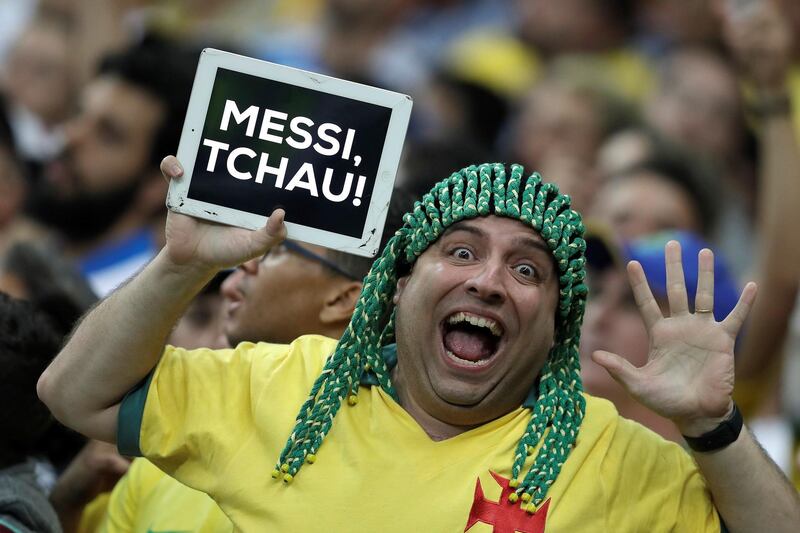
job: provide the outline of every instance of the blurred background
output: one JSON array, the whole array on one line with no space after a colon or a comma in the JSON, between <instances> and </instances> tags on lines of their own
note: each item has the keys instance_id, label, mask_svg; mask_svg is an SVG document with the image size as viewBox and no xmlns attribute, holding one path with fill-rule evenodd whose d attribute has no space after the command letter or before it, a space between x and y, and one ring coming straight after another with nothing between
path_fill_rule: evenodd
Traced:
<instances>
[{"instance_id":1,"label":"blurred background","mask_svg":"<svg viewBox=\"0 0 800 533\"><path fill-rule=\"evenodd\" d=\"M0 291L34 303L64 335L88 307L142 267L162 247L166 186L157 166L163 156L175 153L200 49L208 46L406 93L415 100L397 186L418 196L454 170L483 161L517 162L557 184L584 216L589 236L590 301L583 333L584 388L614 401L621 412L680 442L674 427L638 406L588 359L592 349L609 349L641 365L648 345L624 279L624 263L670 235L713 248L727 296L717 294L717 316L750 279L759 282L759 297L738 346L736 395L748 422L781 468L798 480L800 469L800 315L795 312L800 274L800 38L800 1L786 0L3 0L0 4ZM79 437L51 428L29 452L60 469L83 443Z\"/></svg>"}]
</instances>

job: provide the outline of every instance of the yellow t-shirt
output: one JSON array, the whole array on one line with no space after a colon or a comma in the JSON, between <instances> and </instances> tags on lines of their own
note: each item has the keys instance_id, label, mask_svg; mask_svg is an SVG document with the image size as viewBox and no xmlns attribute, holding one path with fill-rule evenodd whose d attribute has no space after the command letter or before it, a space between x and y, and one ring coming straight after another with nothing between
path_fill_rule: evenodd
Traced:
<instances>
[{"instance_id":1,"label":"yellow t-shirt","mask_svg":"<svg viewBox=\"0 0 800 533\"><path fill-rule=\"evenodd\" d=\"M548 499L532 517L501 497L510 474L514 451L531 414L522 407L498 419L444 441L432 441L409 414L378 386L361 386L357 406L343 405L313 465L304 465L289 487L271 478L272 471L294 423L295 416L336 341L318 336L305 336L288 346L244 343L235 349L187 351L169 347L151 377L125 398L120 413L119 444L122 454L139 452L185 484L209 494L241 532L279 531L304 532L487 532L514 531L546 532L599 531L720 531L720 522L700 473L685 451L637 424L620 418L610 402L587 396L587 411L576 445L548 493Z\"/></svg>"},{"instance_id":2,"label":"yellow t-shirt","mask_svg":"<svg viewBox=\"0 0 800 533\"><path fill-rule=\"evenodd\" d=\"M99 530L103 533L143 533L177 531L200 533L232 533L233 525L209 496L186 486L164 473L146 459L139 458L134 461L126 474L116 485L109 499L107 512Z\"/></svg>"}]
</instances>

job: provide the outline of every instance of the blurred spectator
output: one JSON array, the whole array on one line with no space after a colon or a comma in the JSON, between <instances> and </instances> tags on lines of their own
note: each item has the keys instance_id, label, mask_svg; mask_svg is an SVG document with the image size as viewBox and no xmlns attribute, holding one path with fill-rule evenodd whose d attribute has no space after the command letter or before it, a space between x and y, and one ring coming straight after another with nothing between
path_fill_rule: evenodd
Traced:
<instances>
[{"instance_id":1,"label":"blurred spectator","mask_svg":"<svg viewBox=\"0 0 800 533\"><path fill-rule=\"evenodd\" d=\"M72 265L59 256L56 249L44 242L19 242L11 246L7 253L0 257L0 291L19 299L29 301L37 310L48 318L50 326L62 338L69 334L78 320L97 299L81 276ZM43 464L39 471L43 483L50 487L55 481L56 475L62 471L84 445L87 440L81 435L55 421L35 444L35 452L47 459L49 465Z\"/></svg>"},{"instance_id":2,"label":"blurred spectator","mask_svg":"<svg viewBox=\"0 0 800 533\"><path fill-rule=\"evenodd\" d=\"M189 349L205 348L220 349L230 346L225 334L225 319L226 313L223 296L221 292L221 285L230 272L225 271L217 274L194 299L187 310L176 325L168 340L169 344Z\"/></svg>"},{"instance_id":3,"label":"blurred spectator","mask_svg":"<svg viewBox=\"0 0 800 533\"><path fill-rule=\"evenodd\" d=\"M159 171L159 163L163 156L176 150L192 84L198 54L181 48L177 44L155 40L147 40L140 45L105 60L98 75L83 91L83 111L69 123L66 132L66 148L59 158L47 166L44 177L32 192L31 213L48 225L63 239L64 252L78 260L80 268L98 295L105 295L147 262L160 246L166 184Z\"/></svg>"},{"instance_id":4,"label":"blurred spectator","mask_svg":"<svg viewBox=\"0 0 800 533\"><path fill-rule=\"evenodd\" d=\"M599 177L594 170L597 153L604 139L615 131L629 127L636 121L636 114L632 107L612 93L583 79L570 75L561 75L559 69L554 69L551 75L535 86L523 103L510 133L510 145L511 159L519 162L527 168L536 169L549 180L559 185L562 191L573 196L573 206L580 210L587 210L599 184Z\"/></svg>"},{"instance_id":5,"label":"blurred spectator","mask_svg":"<svg viewBox=\"0 0 800 533\"><path fill-rule=\"evenodd\" d=\"M691 229L704 235L727 259L737 279L741 279L750 274L754 255L754 245L753 222L747 207L754 199L743 196L741 189L728 187L719 175L719 167L707 159L700 156L688 146L677 142L650 128L645 127L625 130L609 137L598 153L598 169L603 183L596 201L588 212L599 218L608 218L610 207L604 203L610 193L612 199L619 193L633 192L622 183L617 184L614 176L628 175L630 170L655 162L658 167L665 167L657 171L673 181L693 198L691 205L698 220L702 222L701 226L678 225L662 216L660 223L654 219L654 215L667 207L667 200L671 200L673 206L681 200L673 194L668 194L662 198L655 190L651 191L638 187L643 196L636 196L637 203L617 202L616 208L629 213L638 211L641 219L650 219L650 226ZM661 188L670 187L661 181ZM618 191L616 185L622 185Z\"/></svg>"},{"instance_id":6,"label":"blurred spectator","mask_svg":"<svg viewBox=\"0 0 800 533\"><path fill-rule=\"evenodd\" d=\"M744 124L739 85L735 72L719 55L705 49L680 49L666 58L660 70L658 87L645 106L650 124L674 141L684 144L725 166L739 164L739 156L745 141Z\"/></svg>"},{"instance_id":7,"label":"blurred spectator","mask_svg":"<svg viewBox=\"0 0 800 533\"><path fill-rule=\"evenodd\" d=\"M0 406L0 432L4 436L0 441L0 530L24 533L55 533L61 531L56 516L43 491L36 481L35 464L29 457L35 452L35 444L44 434L52 421L48 410L36 395L36 381L60 348L61 337L44 316L38 313L31 304L13 299L0 292L0 388L2 399Z\"/></svg>"},{"instance_id":8,"label":"blurred spectator","mask_svg":"<svg viewBox=\"0 0 800 533\"><path fill-rule=\"evenodd\" d=\"M38 16L21 34L9 53L3 75L2 86L7 96L8 111L19 152L25 160L40 164L55 156L62 149L64 141L62 127L63 123L72 112L77 88L71 67L68 28L65 21L59 18Z\"/></svg>"},{"instance_id":9,"label":"blurred spectator","mask_svg":"<svg viewBox=\"0 0 800 533\"><path fill-rule=\"evenodd\" d=\"M589 215L612 228L615 233L626 240L668 230L690 231L707 237L712 234L715 223L714 189L699 167L693 165L686 159L659 154L647 158L611 176L600 190Z\"/></svg>"},{"instance_id":10,"label":"blurred spectator","mask_svg":"<svg viewBox=\"0 0 800 533\"><path fill-rule=\"evenodd\" d=\"M583 69L589 69L619 92L627 97L638 100L648 93L652 84L652 74L646 58L633 48L631 44L634 32L636 3L631 0L568 0L556 2L545 0L515 0L514 21L518 36L529 48L530 52L547 64L556 58L567 56L583 58Z\"/></svg>"}]
</instances>

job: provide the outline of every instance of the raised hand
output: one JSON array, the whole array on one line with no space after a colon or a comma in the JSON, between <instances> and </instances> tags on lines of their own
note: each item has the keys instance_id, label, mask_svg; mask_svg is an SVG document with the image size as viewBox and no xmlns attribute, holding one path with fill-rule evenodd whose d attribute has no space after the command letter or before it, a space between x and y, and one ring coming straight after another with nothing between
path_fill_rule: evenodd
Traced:
<instances>
[{"instance_id":1,"label":"raised hand","mask_svg":"<svg viewBox=\"0 0 800 533\"><path fill-rule=\"evenodd\" d=\"M618 355L602 351L595 352L592 357L595 362L603 367L637 400L659 414L674 421L684 435L697 436L713 429L732 409L732 394L734 382L734 346L737 335L755 298L756 286L751 282L746 285L735 308L723 321L717 323L713 314L714 276L714 263L712 251L705 249L698 254L699 270L694 313L690 313L682 266L680 244L671 240L665 247L669 310L669 316L665 317L651 291L641 265L633 260L628 266L628 273L634 296L650 337L650 347L647 363L639 369Z\"/></svg>"},{"instance_id":2,"label":"raised hand","mask_svg":"<svg viewBox=\"0 0 800 533\"><path fill-rule=\"evenodd\" d=\"M166 249L170 260L177 265L195 264L203 268L219 269L236 266L254 257L264 254L268 249L284 240L286 236L284 221L285 212L281 209L276 209L270 216L265 227L255 231L214 223L170 211L167 218L166 229ZM167 156L161 163L161 172L167 180L180 179L184 171L175 156Z\"/></svg>"}]
</instances>

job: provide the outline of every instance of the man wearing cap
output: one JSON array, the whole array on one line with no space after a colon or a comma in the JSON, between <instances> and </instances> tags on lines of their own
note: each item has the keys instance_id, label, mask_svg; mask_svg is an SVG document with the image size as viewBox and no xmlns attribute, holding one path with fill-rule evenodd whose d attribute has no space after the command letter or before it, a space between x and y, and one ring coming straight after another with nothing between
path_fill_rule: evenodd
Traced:
<instances>
[{"instance_id":1,"label":"man wearing cap","mask_svg":"<svg viewBox=\"0 0 800 533\"><path fill-rule=\"evenodd\" d=\"M372 266L351 322L338 343L322 337L302 337L289 345L241 344L234 350L184 352L162 346L167 330L191 297L217 269L261 254L285 238L284 213L276 209L264 229L254 232L211 225L170 213L166 248L144 271L90 314L39 381L39 394L59 418L78 430L117 443L123 452L140 452L180 481L210 494L242 531L556 531L639 530L720 531L719 513L732 531L791 530L800 520L798 496L744 430L732 400L734 340L756 292L749 283L734 311L720 323L713 320L713 259L709 251L702 252L695 314L689 312L677 242L666 246L671 316L665 319L652 297L639 264L628 268L636 297L651 336L650 362L639 370L612 353L593 354L638 399L676 423L689 440L702 475L685 451L617 415L610 403L582 394L577 348L585 298L583 225L564 195L517 165L490 164L468 167L437 184L416 206ZM161 167L170 179L182 174L176 160L169 157Z\"/></svg>"}]
</instances>

